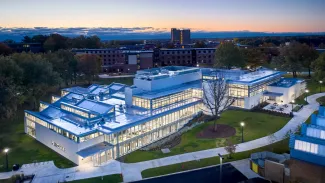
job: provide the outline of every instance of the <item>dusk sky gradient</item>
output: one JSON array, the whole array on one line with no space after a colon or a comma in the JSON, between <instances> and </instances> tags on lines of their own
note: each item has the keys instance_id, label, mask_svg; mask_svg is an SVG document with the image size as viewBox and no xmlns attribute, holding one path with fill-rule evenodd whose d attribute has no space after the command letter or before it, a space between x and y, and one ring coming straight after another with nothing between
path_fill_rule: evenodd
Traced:
<instances>
[{"instance_id":1,"label":"dusk sky gradient","mask_svg":"<svg viewBox=\"0 0 325 183\"><path fill-rule=\"evenodd\" d=\"M183 28L190 28L194 30L215 31L239 31L243 30L256 31L281 32L325 32L325 0L0 0L0 27L10 28L11 27L25 27L29 28L36 27L141 27L153 27L161 31L169 31L170 27Z\"/></svg>"}]
</instances>

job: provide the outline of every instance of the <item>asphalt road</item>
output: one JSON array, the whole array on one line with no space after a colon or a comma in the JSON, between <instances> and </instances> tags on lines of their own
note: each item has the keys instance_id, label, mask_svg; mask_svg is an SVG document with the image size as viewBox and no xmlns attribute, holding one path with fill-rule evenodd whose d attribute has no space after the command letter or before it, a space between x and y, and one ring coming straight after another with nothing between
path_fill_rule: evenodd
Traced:
<instances>
[{"instance_id":1,"label":"asphalt road","mask_svg":"<svg viewBox=\"0 0 325 183\"><path fill-rule=\"evenodd\" d=\"M238 182L247 180L247 178L233 166L231 164L227 163L228 164L223 164L222 171L222 182L220 182L220 166L218 166L191 171L183 173L181 173L165 176L155 178L147 179L140 181L135 182L138 183L238 183Z\"/></svg>"}]
</instances>

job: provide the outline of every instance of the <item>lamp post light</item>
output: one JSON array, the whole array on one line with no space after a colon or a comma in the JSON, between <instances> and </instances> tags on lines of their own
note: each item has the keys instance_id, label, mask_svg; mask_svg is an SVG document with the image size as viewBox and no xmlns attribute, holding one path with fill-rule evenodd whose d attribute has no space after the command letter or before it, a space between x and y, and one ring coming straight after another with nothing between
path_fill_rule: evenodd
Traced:
<instances>
[{"instance_id":1,"label":"lamp post light","mask_svg":"<svg viewBox=\"0 0 325 183\"><path fill-rule=\"evenodd\" d=\"M292 107L291 113L292 111L293 113L293 106L295 102L295 100L293 100L291 101Z\"/></svg>"},{"instance_id":2,"label":"lamp post light","mask_svg":"<svg viewBox=\"0 0 325 183\"><path fill-rule=\"evenodd\" d=\"M307 103L307 99L309 91L307 88L305 91L306 95L305 100Z\"/></svg>"},{"instance_id":3,"label":"lamp post light","mask_svg":"<svg viewBox=\"0 0 325 183\"><path fill-rule=\"evenodd\" d=\"M219 179L219 183L222 183L222 169L223 161L223 157L219 152L218 155L220 159L220 172Z\"/></svg>"},{"instance_id":4,"label":"lamp post light","mask_svg":"<svg viewBox=\"0 0 325 183\"><path fill-rule=\"evenodd\" d=\"M323 83L322 79L320 82L319 80L320 86L320 94L322 92L321 88Z\"/></svg>"},{"instance_id":5,"label":"lamp post light","mask_svg":"<svg viewBox=\"0 0 325 183\"><path fill-rule=\"evenodd\" d=\"M242 144L244 142L244 138L243 131L245 124L246 123L242 122L240 124L242 132Z\"/></svg>"},{"instance_id":6,"label":"lamp post light","mask_svg":"<svg viewBox=\"0 0 325 183\"><path fill-rule=\"evenodd\" d=\"M8 154L9 150L10 149L6 148L5 147L4 152L6 156L6 170L8 171L9 170L8 161Z\"/></svg>"}]
</instances>

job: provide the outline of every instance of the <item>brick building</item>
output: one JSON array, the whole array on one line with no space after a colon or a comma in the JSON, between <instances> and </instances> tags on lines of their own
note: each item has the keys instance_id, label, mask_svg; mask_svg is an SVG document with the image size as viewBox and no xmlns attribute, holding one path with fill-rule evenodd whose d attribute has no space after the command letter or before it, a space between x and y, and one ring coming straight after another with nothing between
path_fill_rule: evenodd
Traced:
<instances>
[{"instance_id":1,"label":"brick building","mask_svg":"<svg viewBox=\"0 0 325 183\"><path fill-rule=\"evenodd\" d=\"M183 49L156 49L147 51L141 50L134 50L112 49L73 49L72 52L79 54L95 54L99 56L102 60L103 66L102 64L103 72L117 73L115 72L128 73L134 73L138 70L146 69L154 67L167 66L193 66L208 67L213 65L215 56L215 48L187 48Z\"/></svg>"}]
</instances>

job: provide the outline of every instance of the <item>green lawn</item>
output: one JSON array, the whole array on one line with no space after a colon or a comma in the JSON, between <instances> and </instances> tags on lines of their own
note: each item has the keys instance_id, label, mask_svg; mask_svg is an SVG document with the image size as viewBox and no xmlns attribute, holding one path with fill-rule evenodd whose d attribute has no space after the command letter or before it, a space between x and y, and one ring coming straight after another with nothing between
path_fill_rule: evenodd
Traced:
<instances>
[{"instance_id":1,"label":"green lawn","mask_svg":"<svg viewBox=\"0 0 325 183\"><path fill-rule=\"evenodd\" d=\"M157 176L168 174L178 172L195 169L204 167L209 166L216 165L220 163L220 159L217 155L217 157L208 158L199 160L200 161L192 161L176 164L161 167L149 169L142 171L142 176L143 178L147 178ZM288 144L288 139L286 139L279 142L267 146L252 150L233 154L231 159L226 158L225 156L224 162L228 162L233 161L249 158L252 153L264 151L272 151L272 152L281 154L282 153L288 153L289 149Z\"/></svg>"},{"instance_id":2,"label":"green lawn","mask_svg":"<svg viewBox=\"0 0 325 183\"><path fill-rule=\"evenodd\" d=\"M0 120L0 172L5 171L5 156L2 152L4 148L10 148L9 157L9 167L12 167L13 164L20 164L20 165L29 163L47 161L54 161L55 165L60 168L65 168L75 166L75 164L70 161L62 156L53 151L49 148L24 133L24 114L23 110L31 110L31 106L30 108L25 106L20 108L17 112L15 116L9 119L4 119ZM51 88L45 96L41 97L41 101L50 102L51 94L60 95L60 91L56 88ZM106 84L109 84L111 82L116 82L128 84L133 81L132 78L118 78L116 79L105 79ZM81 85L85 86L85 84L79 81L77 85ZM65 88L64 83L61 88ZM98 82L104 82L103 80Z\"/></svg>"},{"instance_id":3,"label":"green lawn","mask_svg":"<svg viewBox=\"0 0 325 183\"><path fill-rule=\"evenodd\" d=\"M123 180L120 174L113 174L115 175L111 175L103 176L103 180L102 181L102 177L98 177L87 179L72 181L68 183L102 183L100 182L107 183L118 183L123 182Z\"/></svg>"},{"instance_id":4,"label":"green lawn","mask_svg":"<svg viewBox=\"0 0 325 183\"><path fill-rule=\"evenodd\" d=\"M239 110L228 110L222 114L221 118L216 123L223 124L227 124L236 128L236 135L232 139L234 143L241 143L241 131L239 125L241 121L245 121L244 133L244 137L245 141L250 141L262 137L266 136L279 130L288 122L290 118L284 117L275 116L263 113L252 112ZM214 148L217 146L220 147L224 146L226 139L200 139L196 138L196 134L209 125L213 125L213 121L200 125L187 132L182 135L181 143L173 148L170 148L171 152L167 154L163 154L160 150L156 151L136 151L124 156L124 162L131 163L154 159L180 154Z\"/></svg>"},{"instance_id":5,"label":"green lawn","mask_svg":"<svg viewBox=\"0 0 325 183\"><path fill-rule=\"evenodd\" d=\"M72 162L61 156L44 145L24 133L24 123L23 114L24 116L23 110L19 110L16 115L12 119L2 120L0 122L0 148L1 150L7 147L11 149L8 154L9 158L9 167L12 167L12 165L17 163L21 165L34 162L49 161L53 160L56 166L63 168L75 166ZM0 153L0 171L5 171L5 158L4 153Z\"/></svg>"}]
</instances>

